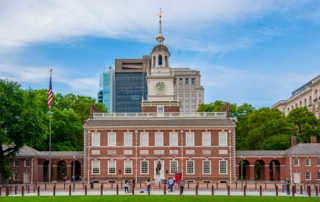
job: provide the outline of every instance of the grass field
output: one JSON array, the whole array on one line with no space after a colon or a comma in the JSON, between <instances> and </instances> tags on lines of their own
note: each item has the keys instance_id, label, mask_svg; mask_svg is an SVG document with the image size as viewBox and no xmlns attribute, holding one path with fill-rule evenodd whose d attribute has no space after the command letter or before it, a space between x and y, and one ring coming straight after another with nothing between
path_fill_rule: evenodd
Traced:
<instances>
[{"instance_id":1,"label":"grass field","mask_svg":"<svg viewBox=\"0 0 320 202\"><path fill-rule=\"evenodd\" d=\"M183 201L184 202L212 201L235 202L250 202L257 201L262 202L266 201L267 202L271 201L274 202L290 202L311 201L320 202L319 197L311 197L313 198L305 197L290 197L292 196L284 197L280 197L266 196L262 197L252 196L245 196L247 197L241 196L58 196L54 197L49 196L31 197L0 197L0 202L18 202L22 201L26 202L30 201L31 202L62 202L66 201L67 202L71 201L82 202L103 201L103 202L107 201L118 202L132 202L136 201L143 202L154 201L177 202Z\"/></svg>"}]
</instances>

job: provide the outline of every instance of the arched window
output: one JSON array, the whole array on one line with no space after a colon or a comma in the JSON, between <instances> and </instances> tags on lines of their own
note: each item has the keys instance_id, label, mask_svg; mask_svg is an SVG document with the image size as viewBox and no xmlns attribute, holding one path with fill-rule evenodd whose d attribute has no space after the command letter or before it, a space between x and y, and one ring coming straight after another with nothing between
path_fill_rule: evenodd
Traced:
<instances>
[{"instance_id":1,"label":"arched window","mask_svg":"<svg viewBox=\"0 0 320 202\"><path fill-rule=\"evenodd\" d=\"M297 102L295 105L295 108L299 107L298 106Z\"/></svg>"},{"instance_id":2,"label":"arched window","mask_svg":"<svg viewBox=\"0 0 320 202\"><path fill-rule=\"evenodd\" d=\"M168 57L166 55L165 58L165 66L168 67L169 67L168 61Z\"/></svg>"},{"instance_id":3,"label":"arched window","mask_svg":"<svg viewBox=\"0 0 320 202\"><path fill-rule=\"evenodd\" d=\"M316 89L314 93L315 97L315 99L318 98L318 89Z\"/></svg>"},{"instance_id":4,"label":"arched window","mask_svg":"<svg viewBox=\"0 0 320 202\"><path fill-rule=\"evenodd\" d=\"M300 101L300 108L302 105L302 101Z\"/></svg>"},{"instance_id":5,"label":"arched window","mask_svg":"<svg viewBox=\"0 0 320 202\"><path fill-rule=\"evenodd\" d=\"M293 104L291 107L291 110L293 110Z\"/></svg>"},{"instance_id":6,"label":"arched window","mask_svg":"<svg viewBox=\"0 0 320 202\"><path fill-rule=\"evenodd\" d=\"M158 64L160 66L162 66L163 62L162 59L162 55L159 55L158 58L159 59Z\"/></svg>"},{"instance_id":7,"label":"arched window","mask_svg":"<svg viewBox=\"0 0 320 202\"><path fill-rule=\"evenodd\" d=\"M304 106L307 107L307 99L305 97L304 102Z\"/></svg>"},{"instance_id":8,"label":"arched window","mask_svg":"<svg viewBox=\"0 0 320 202\"><path fill-rule=\"evenodd\" d=\"M153 56L153 67L157 66L156 65L156 58L157 57Z\"/></svg>"},{"instance_id":9,"label":"arched window","mask_svg":"<svg viewBox=\"0 0 320 202\"><path fill-rule=\"evenodd\" d=\"M309 105L312 105L312 96L310 96L309 99ZM309 106L308 105L308 107L309 107Z\"/></svg>"}]
</instances>

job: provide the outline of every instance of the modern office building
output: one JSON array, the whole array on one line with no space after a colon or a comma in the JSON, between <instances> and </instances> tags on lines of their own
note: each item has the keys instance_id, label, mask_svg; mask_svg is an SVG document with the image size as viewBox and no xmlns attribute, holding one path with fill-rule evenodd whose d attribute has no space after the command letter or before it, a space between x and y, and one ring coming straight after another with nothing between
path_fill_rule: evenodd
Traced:
<instances>
[{"instance_id":1,"label":"modern office building","mask_svg":"<svg viewBox=\"0 0 320 202\"><path fill-rule=\"evenodd\" d=\"M116 113L125 112L141 112L141 106L140 104L143 99L147 99L147 94L148 90L147 88L146 79L147 75L150 70L150 63L151 61L149 56L143 56L143 59L115 59L115 95L114 108Z\"/></svg>"},{"instance_id":2,"label":"modern office building","mask_svg":"<svg viewBox=\"0 0 320 202\"><path fill-rule=\"evenodd\" d=\"M104 71L100 76L100 82L99 86L98 99L97 99L99 103L103 103L108 109L108 112L112 113L113 111L114 113L114 71L112 67L109 67L108 71Z\"/></svg>"},{"instance_id":3,"label":"modern office building","mask_svg":"<svg viewBox=\"0 0 320 202\"><path fill-rule=\"evenodd\" d=\"M181 102L180 108L180 112L184 112L187 113L192 112L196 112L199 104L204 103L204 89L202 85L201 87L201 78L200 71L187 68L172 68L172 71L175 78L174 81L174 93L175 99L179 100L180 104Z\"/></svg>"},{"instance_id":4,"label":"modern office building","mask_svg":"<svg viewBox=\"0 0 320 202\"><path fill-rule=\"evenodd\" d=\"M307 107L310 111L314 113L317 118L320 118L320 75L318 75L318 76L308 82L292 92L292 96L289 99L285 100L281 100L272 106L273 108L277 108L281 111L286 115L288 115L290 111L298 107Z\"/></svg>"}]
</instances>

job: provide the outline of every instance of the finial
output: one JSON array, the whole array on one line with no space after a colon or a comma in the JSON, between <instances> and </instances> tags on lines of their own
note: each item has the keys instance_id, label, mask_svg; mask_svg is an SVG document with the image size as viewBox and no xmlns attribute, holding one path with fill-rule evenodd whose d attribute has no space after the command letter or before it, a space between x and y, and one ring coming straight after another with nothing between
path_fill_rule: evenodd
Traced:
<instances>
[{"instance_id":1,"label":"finial","mask_svg":"<svg viewBox=\"0 0 320 202\"><path fill-rule=\"evenodd\" d=\"M160 12L156 15L159 16L160 20L162 16L162 12L160 7Z\"/></svg>"}]
</instances>

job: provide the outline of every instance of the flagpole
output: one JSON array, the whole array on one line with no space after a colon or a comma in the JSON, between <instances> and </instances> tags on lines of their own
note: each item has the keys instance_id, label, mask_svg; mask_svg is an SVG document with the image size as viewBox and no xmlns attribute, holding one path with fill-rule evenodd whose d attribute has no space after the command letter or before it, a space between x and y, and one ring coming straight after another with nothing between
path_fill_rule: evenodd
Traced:
<instances>
[{"instance_id":1,"label":"flagpole","mask_svg":"<svg viewBox=\"0 0 320 202\"><path fill-rule=\"evenodd\" d=\"M48 99L49 115L49 167L48 172L49 172L48 176L49 176L48 182L51 182L51 118L52 114L51 110L52 96L52 79L51 81L52 75L52 70L54 69L50 69L50 75L49 92Z\"/></svg>"}]
</instances>

